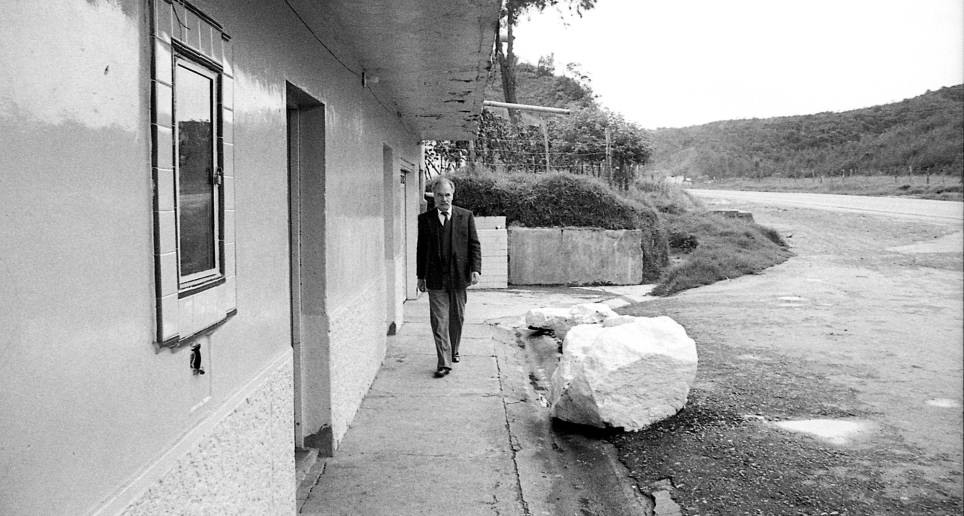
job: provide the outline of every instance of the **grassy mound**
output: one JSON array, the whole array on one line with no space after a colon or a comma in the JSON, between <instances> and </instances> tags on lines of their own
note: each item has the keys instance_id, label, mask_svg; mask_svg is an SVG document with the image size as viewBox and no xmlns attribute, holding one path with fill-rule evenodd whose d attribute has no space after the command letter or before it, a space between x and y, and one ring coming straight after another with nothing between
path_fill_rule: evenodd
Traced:
<instances>
[{"instance_id":1,"label":"grassy mound","mask_svg":"<svg viewBox=\"0 0 964 516\"><path fill-rule=\"evenodd\" d=\"M618 196L607 186L592 178L558 173L554 174L514 174L496 175L492 174L470 175L457 174L450 177L456 185L457 204L471 210L477 216L506 216L506 224L530 227L593 227L605 229L637 229L641 223L653 225L657 218L656 213L649 207Z\"/></svg>"},{"instance_id":2,"label":"grassy mound","mask_svg":"<svg viewBox=\"0 0 964 516\"><path fill-rule=\"evenodd\" d=\"M530 227L590 227L614 230L623 229L643 229L644 281L655 281L668 263L668 245L665 231L657 210L645 203L620 195L603 183L591 177L563 174L468 174L462 173L450 176L456 186L456 204L472 211L477 216L506 216L506 224Z\"/></svg>"},{"instance_id":3,"label":"grassy mound","mask_svg":"<svg viewBox=\"0 0 964 516\"><path fill-rule=\"evenodd\" d=\"M591 177L563 174L468 174L464 172L449 176L456 185L456 203L480 216L505 216L507 224L531 227L591 227L607 229L643 229L644 282L659 282L653 294L667 295L687 289L757 272L784 261L792 254L776 231L759 225L708 213L697 200L677 186L662 182L638 181L626 192L620 192Z\"/></svg>"},{"instance_id":4,"label":"grassy mound","mask_svg":"<svg viewBox=\"0 0 964 516\"><path fill-rule=\"evenodd\" d=\"M666 269L653 293L657 295L667 295L683 290L757 272L784 261L792 255L782 238L774 229L705 212L694 211L675 215L667 215L667 225L671 228L669 237L674 263Z\"/></svg>"}]
</instances>

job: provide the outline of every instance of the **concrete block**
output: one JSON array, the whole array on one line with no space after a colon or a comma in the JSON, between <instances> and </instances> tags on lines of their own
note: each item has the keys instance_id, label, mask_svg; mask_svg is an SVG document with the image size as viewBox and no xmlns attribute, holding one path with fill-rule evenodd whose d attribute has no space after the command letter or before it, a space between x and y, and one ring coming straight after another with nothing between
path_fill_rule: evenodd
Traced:
<instances>
[{"instance_id":1,"label":"concrete block","mask_svg":"<svg viewBox=\"0 0 964 516\"><path fill-rule=\"evenodd\" d=\"M489 217L475 217L476 226L477 230L506 230L505 217L503 216L491 216Z\"/></svg>"},{"instance_id":2,"label":"concrete block","mask_svg":"<svg viewBox=\"0 0 964 516\"><path fill-rule=\"evenodd\" d=\"M482 252L482 276L480 283L470 288L480 289L507 288L508 266L508 237L505 225L505 217L476 217L476 224Z\"/></svg>"},{"instance_id":3,"label":"concrete block","mask_svg":"<svg viewBox=\"0 0 964 516\"><path fill-rule=\"evenodd\" d=\"M642 283L643 261L641 244L642 230L608 230L581 228L524 228L514 227L509 230L509 266L508 283L515 285L570 285L603 284L626 285Z\"/></svg>"}]
</instances>

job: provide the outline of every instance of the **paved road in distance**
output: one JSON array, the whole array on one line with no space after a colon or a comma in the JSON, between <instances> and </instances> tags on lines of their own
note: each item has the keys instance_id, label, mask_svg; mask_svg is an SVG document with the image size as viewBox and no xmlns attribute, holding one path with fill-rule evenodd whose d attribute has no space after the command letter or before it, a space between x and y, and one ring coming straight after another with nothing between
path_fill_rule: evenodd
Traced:
<instances>
[{"instance_id":1,"label":"paved road in distance","mask_svg":"<svg viewBox=\"0 0 964 516\"><path fill-rule=\"evenodd\" d=\"M688 189L686 190L697 197L768 204L778 206L788 206L848 212L874 213L913 219L955 223L960 226L964 221L964 203L953 201L946 201L906 198L784 192L764 192L721 190Z\"/></svg>"}]
</instances>

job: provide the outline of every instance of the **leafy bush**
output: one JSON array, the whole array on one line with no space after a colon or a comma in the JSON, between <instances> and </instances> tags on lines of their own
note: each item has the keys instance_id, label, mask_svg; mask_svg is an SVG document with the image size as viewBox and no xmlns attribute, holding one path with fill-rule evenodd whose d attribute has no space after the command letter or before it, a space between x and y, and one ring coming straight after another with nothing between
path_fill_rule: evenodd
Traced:
<instances>
[{"instance_id":1,"label":"leafy bush","mask_svg":"<svg viewBox=\"0 0 964 516\"><path fill-rule=\"evenodd\" d=\"M471 210L476 216L506 216L506 224L530 227L593 227L612 230L659 226L658 216L652 208L620 196L603 183L590 177L565 174L539 174L471 175L460 173L450 177L456 185L456 204Z\"/></svg>"},{"instance_id":2,"label":"leafy bush","mask_svg":"<svg viewBox=\"0 0 964 516\"><path fill-rule=\"evenodd\" d=\"M675 231L671 231L669 235L669 245L671 250L683 253L687 253L691 252L698 247L698 240L695 235Z\"/></svg>"}]
</instances>

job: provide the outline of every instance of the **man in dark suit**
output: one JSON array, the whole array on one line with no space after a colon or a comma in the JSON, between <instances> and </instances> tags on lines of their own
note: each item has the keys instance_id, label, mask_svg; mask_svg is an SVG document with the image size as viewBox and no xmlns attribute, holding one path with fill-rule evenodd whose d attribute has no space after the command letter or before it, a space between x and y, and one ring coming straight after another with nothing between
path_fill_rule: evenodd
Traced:
<instances>
[{"instance_id":1,"label":"man in dark suit","mask_svg":"<svg viewBox=\"0 0 964 516\"><path fill-rule=\"evenodd\" d=\"M481 272L481 249L472 212L453 205L455 186L449 179L440 176L433 185L435 208L418 215L417 254L417 274L419 291L428 291L430 306L430 320L437 352L437 369L434 376L440 379L451 372L452 362L460 362L459 346L463 323L467 286L478 283Z\"/></svg>"}]
</instances>

